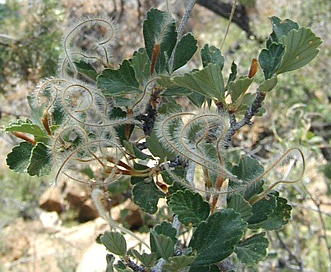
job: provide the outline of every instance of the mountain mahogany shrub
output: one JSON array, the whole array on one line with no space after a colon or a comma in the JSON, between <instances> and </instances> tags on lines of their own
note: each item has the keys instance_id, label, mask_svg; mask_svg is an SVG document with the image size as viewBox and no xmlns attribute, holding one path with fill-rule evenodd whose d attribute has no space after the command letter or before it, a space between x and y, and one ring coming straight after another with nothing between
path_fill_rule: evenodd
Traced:
<instances>
[{"instance_id":1,"label":"mountain mahogany shrub","mask_svg":"<svg viewBox=\"0 0 331 272\"><path fill-rule=\"evenodd\" d=\"M111 230L104 233L99 239L112 254L107 255L108 271L222 271L229 258L236 258L245 265L255 265L266 257L268 245L265 230L278 230L288 223L292 208L276 189L276 184L297 182L302 176L306 165L301 150L293 147L277 157L271 165L262 165L257 159L242 153L238 154L231 146L232 139L236 132L244 126L251 125L253 116L263 114L262 105L265 98L276 86L280 74L298 69L310 62L317 54L321 39L310 30L288 19L271 18L272 31L259 55L253 59L247 75L237 75L237 65L233 61L230 74L226 75L223 69L225 59L219 48L206 44L198 51L197 40L190 32L181 37L177 36L176 23L169 12L153 9L147 12L143 27L145 46L134 52L131 59L124 60L119 66L110 62L111 46L115 37L115 28L112 22L104 18L88 18L77 23L66 35L63 46L65 53L58 78L45 79L28 99L32 114L31 119L17 121L8 125L5 130L24 140L7 155L7 164L11 170L39 176L52 174L56 183L61 178L89 184L93 187L92 197L100 213L110 224ZM115 223L100 203L100 198L107 196L110 191L119 193L129 188L133 202L144 212L157 215L159 199L165 198L172 219L157 224L149 230L150 242L143 241L129 230ZM72 47L71 40L85 25L92 25L105 33L104 39L95 42L94 52L83 52ZM202 67L183 74L178 69L186 65L197 51L201 55ZM182 108L174 98L186 96L192 103L192 110L188 111ZM128 248L124 234L132 235L139 242L135 248ZM283 169L284 177L279 179L269 174L279 168ZM255 78L259 65L263 73L263 79ZM202 178L196 179L196 167L202 169ZM256 91L248 91L251 85L257 86ZM120 258L115 264L115 254Z\"/></svg>"}]
</instances>

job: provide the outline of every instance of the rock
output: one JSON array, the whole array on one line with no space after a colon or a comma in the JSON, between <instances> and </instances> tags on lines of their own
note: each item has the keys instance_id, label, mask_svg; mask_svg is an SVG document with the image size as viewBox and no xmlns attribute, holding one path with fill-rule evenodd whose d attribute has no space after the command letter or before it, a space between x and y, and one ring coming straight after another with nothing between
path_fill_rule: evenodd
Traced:
<instances>
[{"instance_id":1,"label":"rock","mask_svg":"<svg viewBox=\"0 0 331 272\"><path fill-rule=\"evenodd\" d=\"M99 217L99 214L92 200L88 198L80 208L79 215L78 217L80 222L86 222L92 220L93 220L98 217Z\"/></svg>"},{"instance_id":2,"label":"rock","mask_svg":"<svg viewBox=\"0 0 331 272\"><path fill-rule=\"evenodd\" d=\"M50 212L54 211L58 213L61 213L63 209L64 205L63 199L61 195L61 191L59 187L51 187L43 193L39 200L39 204L40 208L46 211Z\"/></svg>"},{"instance_id":3,"label":"rock","mask_svg":"<svg viewBox=\"0 0 331 272\"><path fill-rule=\"evenodd\" d=\"M72 208L72 207L76 208L80 208L89 197L90 194L89 193L87 189L82 185L78 183L74 183L70 182L65 184L64 197L68 202L69 206Z\"/></svg>"},{"instance_id":4,"label":"rock","mask_svg":"<svg viewBox=\"0 0 331 272\"><path fill-rule=\"evenodd\" d=\"M59 231L60 227L62 224L62 222L57 212L48 212L44 211L40 214L39 218L44 228L52 232L57 231Z\"/></svg>"}]
</instances>

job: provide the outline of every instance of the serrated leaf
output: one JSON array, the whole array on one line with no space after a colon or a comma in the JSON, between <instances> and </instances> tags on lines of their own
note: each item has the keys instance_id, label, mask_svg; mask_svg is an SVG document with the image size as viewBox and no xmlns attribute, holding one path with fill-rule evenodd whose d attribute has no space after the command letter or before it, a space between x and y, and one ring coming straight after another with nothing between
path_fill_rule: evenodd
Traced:
<instances>
[{"instance_id":1,"label":"serrated leaf","mask_svg":"<svg viewBox=\"0 0 331 272\"><path fill-rule=\"evenodd\" d=\"M269 47L268 49L262 49L262 50L259 55L259 61L260 65L263 70L264 74L266 80L272 78L279 68L282 62L285 51L285 46L281 44L272 43Z\"/></svg>"},{"instance_id":2,"label":"serrated leaf","mask_svg":"<svg viewBox=\"0 0 331 272\"><path fill-rule=\"evenodd\" d=\"M153 214L157 211L157 206L159 199L165 196L165 194L159 190L152 180L151 180L147 182L145 181L135 184L132 190L133 198L134 203L139 206L142 210L146 212L146 213Z\"/></svg>"},{"instance_id":3,"label":"serrated leaf","mask_svg":"<svg viewBox=\"0 0 331 272\"><path fill-rule=\"evenodd\" d=\"M163 269L167 272L176 272L180 271L184 268L185 268L190 265L189 264L193 262L195 258L194 256L189 256L181 255L183 256L178 256L170 257L166 263L163 267Z\"/></svg>"},{"instance_id":4,"label":"serrated leaf","mask_svg":"<svg viewBox=\"0 0 331 272\"><path fill-rule=\"evenodd\" d=\"M271 78L266 80L261 84L260 83L259 89L260 91L265 93L271 91L276 85L278 81L277 77L275 76Z\"/></svg>"},{"instance_id":5,"label":"serrated leaf","mask_svg":"<svg viewBox=\"0 0 331 272\"><path fill-rule=\"evenodd\" d=\"M168 12L162 11L156 9L152 9L147 12L146 19L143 24L143 33L146 51L149 58L152 62L154 50L156 44L160 45L160 49L157 55L157 58L155 62L155 70L158 74L163 72L167 67L167 63L177 42L177 36L175 20L171 16Z\"/></svg>"},{"instance_id":6,"label":"serrated leaf","mask_svg":"<svg viewBox=\"0 0 331 272\"><path fill-rule=\"evenodd\" d=\"M259 228L258 224L268 219L269 216L273 213L277 206L277 201L276 197L272 195L268 195L268 196L253 204L252 207L252 211L253 215L246 221L249 223L249 228Z\"/></svg>"},{"instance_id":7,"label":"serrated leaf","mask_svg":"<svg viewBox=\"0 0 331 272\"><path fill-rule=\"evenodd\" d=\"M319 51L318 47L322 42L321 38L317 37L310 29L305 28L301 28L298 30L293 30L287 35L281 37L280 41L285 47L285 52L282 63L280 67L277 71L277 74L295 70L300 68L308 64L311 60L315 58Z\"/></svg>"},{"instance_id":8,"label":"serrated leaf","mask_svg":"<svg viewBox=\"0 0 331 272\"><path fill-rule=\"evenodd\" d=\"M155 253L152 253L148 254L144 252L145 253L140 254L137 250L131 248L130 253L145 266L148 268L152 267L154 264L157 258Z\"/></svg>"},{"instance_id":9,"label":"serrated leaf","mask_svg":"<svg viewBox=\"0 0 331 272\"><path fill-rule=\"evenodd\" d=\"M267 230L278 230L282 228L283 226L287 224L291 217L291 212L292 208L291 206L287 204L287 200L284 198L278 197L278 195L276 195L277 199L277 206L274 210L272 214L264 221L258 224L258 226Z\"/></svg>"},{"instance_id":10,"label":"serrated leaf","mask_svg":"<svg viewBox=\"0 0 331 272\"><path fill-rule=\"evenodd\" d=\"M175 97L184 96L188 96L192 94L192 91L189 90L181 87L175 87L177 88L169 89L168 89L162 93L162 96L168 97L166 96Z\"/></svg>"},{"instance_id":11,"label":"serrated leaf","mask_svg":"<svg viewBox=\"0 0 331 272\"><path fill-rule=\"evenodd\" d=\"M228 85L229 90L230 92L232 103L232 104L236 104L237 100L243 95L244 95L247 90L253 81L253 78L246 77L242 77L235 81L231 81Z\"/></svg>"},{"instance_id":12,"label":"serrated leaf","mask_svg":"<svg viewBox=\"0 0 331 272\"><path fill-rule=\"evenodd\" d=\"M176 234L177 236L177 230L173 227L171 223L165 221L160 224L155 226L154 229L156 233L161 234L162 234L169 237L176 243L177 241Z\"/></svg>"},{"instance_id":13,"label":"serrated leaf","mask_svg":"<svg viewBox=\"0 0 331 272\"><path fill-rule=\"evenodd\" d=\"M158 256L166 260L174 255L174 247L175 243L174 242L171 238L165 235L156 233L153 229L150 233L150 243L152 252L156 253L157 255Z\"/></svg>"},{"instance_id":14,"label":"serrated leaf","mask_svg":"<svg viewBox=\"0 0 331 272\"><path fill-rule=\"evenodd\" d=\"M32 135L40 139L47 140L49 139L49 135L47 134L45 130L43 130L40 126L33 123L29 120L28 119L24 121L22 120L20 120L14 123L9 124L9 126L5 128L5 131L18 132L27 133Z\"/></svg>"},{"instance_id":15,"label":"serrated leaf","mask_svg":"<svg viewBox=\"0 0 331 272\"><path fill-rule=\"evenodd\" d=\"M142 86L146 83L150 76L150 68L151 64L146 52L147 51L143 48L138 49L140 50L134 52L131 62L135 72L135 76L138 81Z\"/></svg>"},{"instance_id":16,"label":"serrated leaf","mask_svg":"<svg viewBox=\"0 0 331 272\"><path fill-rule=\"evenodd\" d=\"M280 40L282 36L286 36L288 33L294 29L299 29L299 25L295 22L289 19L281 20L280 18L273 16L270 18L273 30L273 31L268 40L267 41L267 47L273 43L273 42L278 43Z\"/></svg>"},{"instance_id":17,"label":"serrated leaf","mask_svg":"<svg viewBox=\"0 0 331 272\"><path fill-rule=\"evenodd\" d=\"M180 76L173 78L173 82L179 86L183 87L203 95L211 99L217 98L219 100L224 100L224 84L220 66L216 64L210 64L202 70L189 73L185 73L184 76Z\"/></svg>"},{"instance_id":18,"label":"serrated leaf","mask_svg":"<svg viewBox=\"0 0 331 272\"><path fill-rule=\"evenodd\" d=\"M236 194L232 196L231 195L231 199L229 202L227 207L232 209L236 212L240 213L242 219L245 221L252 216L252 207L249 203L249 202L244 199L243 196L239 195L240 194Z\"/></svg>"},{"instance_id":19,"label":"serrated leaf","mask_svg":"<svg viewBox=\"0 0 331 272\"><path fill-rule=\"evenodd\" d=\"M189 245L197 255L197 256L191 266L201 266L210 265L221 261L232 254L234 251L235 247L240 240L245 230L247 225L241 218L240 214L230 209L226 209L219 212L216 212L209 217L206 222L202 222L197 228L193 235Z\"/></svg>"},{"instance_id":20,"label":"serrated leaf","mask_svg":"<svg viewBox=\"0 0 331 272\"><path fill-rule=\"evenodd\" d=\"M132 93L137 93L140 91L139 87L139 83L135 77L135 71L128 60L124 60L118 70L104 69L101 74L97 78L97 86L101 89L104 96L109 97L114 97Z\"/></svg>"},{"instance_id":21,"label":"serrated leaf","mask_svg":"<svg viewBox=\"0 0 331 272\"><path fill-rule=\"evenodd\" d=\"M249 266L257 264L259 262L265 258L267 254L267 250L269 243L268 239L266 238L265 237L266 232L262 232L264 233L256 234L242 241L239 242L237 246L235 251L239 260Z\"/></svg>"},{"instance_id":22,"label":"serrated leaf","mask_svg":"<svg viewBox=\"0 0 331 272\"><path fill-rule=\"evenodd\" d=\"M121 233L117 232L115 232L105 231L105 232L100 238L101 241L109 251L117 255L121 256L125 256L127 250L127 246L126 241L124 237Z\"/></svg>"},{"instance_id":23,"label":"serrated leaf","mask_svg":"<svg viewBox=\"0 0 331 272\"><path fill-rule=\"evenodd\" d=\"M183 66L192 58L198 47L197 45L197 41L194 36L190 33L188 33L182 37L177 44L176 47L174 55L174 59L172 71L174 71Z\"/></svg>"},{"instance_id":24,"label":"serrated leaf","mask_svg":"<svg viewBox=\"0 0 331 272\"><path fill-rule=\"evenodd\" d=\"M199 225L202 221L206 220L209 215L210 211L210 207L208 203L203 200L202 196L198 193L194 193L189 190L181 191L173 194L168 202L170 208L174 214L178 215L179 220L186 226L190 225L195 226Z\"/></svg>"},{"instance_id":25,"label":"serrated leaf","mask_svg":"<svg viewBox=\"0 0 331 272\"><path fill-rule=\"evenodd\" d=\"M40 142L39 142L32 148L31 153L30 160L27 169L28 174L32 176L42 176L50 174L51 171L52 161L50 149L47 146Z\"/></svg>"},{"instance_id":26,"label":"serrated leaf","mask_svg":"<svg viewBox=\"0 0 331 272\"><path fill-rule=\"evenodd\" d=\"M220 271L218 266L216 265L210 265L208 266L198 266L190 267L190 268L189 272L218 272ZM227 272L236 272L231 270L230 270Z\"/></svg>"},{"instance_id":27,"label":"serrated leaf","mask_svg":"<svg viewBox=\"0 0 331 272\"><path fill-rule=\"evenodd\" d=\"M224 58L221 53L220 49L219 49L214 46L210 46L207 44L205 44L203 48L201 50L201 56L203 67L209 66L207 65L211 63L214 64L216 64L220 66L221 70L223 69L225 59Z\"/></svg>"},{"instance_id":28,"label":"serrated leaf","mask_svg":"<svg viewBox=\"0 0 331 272\"><path fill-rule=\"evenodd\" d=\"M230 190L238 191L243 195L246 200L250 200L251 197L260 192L263 185L263 181L252 182L262 174L263 174L264 170L263 166L255 159L249 156L242 156L240 159L239 164L233 167L232 172L238 179L242 181L241 183L235 182L230 180L229 184Z\"/></svg>"},{"instance_id":29,"label":"serrated leaf","mask_svg":"<svg viewBox=\"0 0 331 272\"><path fill-rule=\"evenodd\" d=\"M93 80L96 80L98 74L96 70L93 65L82 60L78 61L80 62L74 62L75 65L78 71L79 72L84 75L85 75Z\"/></svg>"},{"instance_id":30,"label":"serrated leaf","mask_svg":"<svg viewBox=\"0 0 331 272\"><path fill-rule=\"evenodd\" d=\"M29 165L31 153L34 146L31 143L27 142L21 142L19 145L14 147L11 152L7 155L6 162L10 169L16 172L20 173L24 173Z\"/></svg>"}]
</instances>

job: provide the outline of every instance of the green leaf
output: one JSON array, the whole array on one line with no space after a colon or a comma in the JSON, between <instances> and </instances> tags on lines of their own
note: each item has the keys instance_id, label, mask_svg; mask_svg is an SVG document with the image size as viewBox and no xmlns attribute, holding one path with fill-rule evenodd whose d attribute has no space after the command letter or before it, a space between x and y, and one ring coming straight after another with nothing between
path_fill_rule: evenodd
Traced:
<instances>
[{"instance_id":1,"label":"green leaf","mask_svg":"<svg viewBox=\"0 0 331 272\"><path fill-rule=\"evenodd\" d=\"M148 268L152 267L154 265L157 258L155 253L149 253L151 254L144 253L140 254L137 250L131 248L130 253L145 266Z\"/></svg>"},{"instance_id":2,"label":"green leaf","mask_svg":"<svg viewBox=\"0 0 331 272\"><path fill-rule=\"evenodd\" d=\"M140 207L141 209L147 213L152 214L156 212L157 210L157 206L159 198L161 198L165 196L165 194L159 190L152 180L148 182L145 181L135 184L132 190L133 198L134 203Z\"/></svg>"},{"instance_id":3,"label":"green leaf","mask_svg":"<svg viewBox=\"0 0 331 272\"><path fill-rule=\"evenodd\" d=\"M156 233L157 232L153 229L150 233L150 243L152 252L156 253L159 257L163 258L166 260L174 255L174 246L175 244L173 240L169 237L165 235Z\"/></svg>"},{"instance_id":4,"label":"green leaf","mask_svg":"<svg viewBox=\"0 0 331 272\"><path fill-rule=\"evenodd\" d=\"M285 51L285 49L284 45L280 44L272 43L269 47L268 49L264 49L260 52L259 57L259 61L260 65L263 70L264 74L266 80L272 78L279 68L282 62Z\"/></svg>"},{"instance_id":5,"label":"green leaf","mask_svg":"<svg viewBox=\"0 0 331 272\"><path fill-rule=\"evenodd\" d=\"M272 214L264 221L258 224L258 226L267 230L278 230L282 228L283 226L287 224L291 217L291 212L292 208L291 206L287 204L287 200L284 198L278 197L278 194L276 194L277 200L277 206L274 210Z\"/></svg>"},{"instance_id":6,"label":"green leaf","mask_svg":"<svg viewBox=\"0 0 331 272\"><path fill-rule=\"evenodd\" d=\"M262 173L263 175L264 170L263 166L255 159L249 156L241 156L240 160L238 165L233 167L232 172L238 179L243 182L239 183L234 181L229 181L229 186L231 190L238 191L242 194L247 201L249 201L251 197L260 192L263 185L263 181L254 182L254 179L258 178Z\"/></svg>"},{"instance_id":7,"label":"green leaf","mask_svg":"<svg viewBox=\"0 0 331 272\"><path fill-rule=\"evenodd\" d=\"M169 89L168 89L162 93L162 96L171 97L188 96L192 94L192 91L189 90L185 88L179 87L175 87L177 88Z\"/></svg>"},{"instance_id":8,"label":"green leaf","mask_svg":"<svg viewBox=\"0 0 331 272\"><path fill-rule=\"evenodd\" d=\"M278 81L277 76L275 76L271 78L266 80L259 86L259 90L264 93L266 93L272 90L276 85Z\"/></svg>"},{"instance_id":9,"label":"green leaf","mask_svg":"<svg viewBox=\"0 0 331 272\"><path fill-rule=\"evenodd\" d=\"M150 136L146 137L146 142L148 149L155 157L159 157L160 158L160 162L163 162L166 157L168 161L169 160L173 160L175 158L175 154L164 147L160 142L154 130Z\"/></svg>"},{"instance_id":10,"label":"green leaf","mask_svg":"<svg viewBox=\"0 0 331 272\"><path fill-rule=\"evenodd\" d=\"M185 73L184 76L180 76L173 78L173 82L179 86L183 87L196 92L205 96L211 99L217 98L219 100L224 100L224 84L220 66L216 64L210 64L202 70L189 73Z\"/></svg>"},{"instance_id":11,"label":"green leaf","mask_svg":"<svg viewBox=\"0 0 331 272\"><path fill-rule=\"evenodd\" d=\"M189 272L218 272L220 271L217 265L211 265L207 266L198 266L190 267L190 268ZM231 270L230 270L227 272L235 272Z\"/></svg>"},{"instance_id":12,"label":"green leaf","mask_svg":"<svg viewBox=\"0 0 331 272\"><path fill-rule=\"evenodd\" d=\"M183 66L192 58L198 47L197 45L197 41L194 36L190 33L187 33L187 34L183 36L177 44L176 47L174 57L174 61L172 71L174 71Z\"/></svg>"},{"instance_id":13,"label":"green leaf","mask_svg":"<svg viewBox=\"0 0 331 272\"><path fill-rule=\"evenodd\" d=\"M40 142L38 142L33 148L31 151L31 155L29 164L27 168L27 171L29 175L33 176L37 175L38 177L50 174L51 171L52 161L50 149L47 146Z\"/></svg>"},{"instance_id":14,"label":"green leaf","mask_svg":"<svg viewBox=\"0 0 331 272\"><path fill-rule=\"evenodd\" d=\"M305 28L301 28L298 30L293 30L287 35L281 37L280 41L285 47L285 52L282 63L280 67L277 71L278 74L298 69L304 66L310 62L317 55L319 51L318 47L322 42L321 38L317 37L310 29Z\"/></svg>"},{"instance_id":15,"label":"green leaf","mask_svg":"<svg viewBox=\"0 0 331 272\"><path fill-rule=\"evenodd\" d=\"M244 199L243 196L239 195L240 194L236 194L232 196L230 201L229 202L227 207L232 209L236 212L240 213L242 219L245 221L252 216L252 207L249 203L249 202Z\"/></svg>"},{"instance_id":16,"label":"green leaf","mask_svg":"<svg viewBox=\"0 0 331 272\"><path fill-rule=\"evenodd\" d=\"M190 256L180 255L182 256L178 256L170 257L166 263L163 267L163 269L167 272L176 272L180 271L188 266L194 261L195 257L194 256Z\"/></svg>"},{"instance_id":17,"label":"green leaf","mask_svg":"<svg viewBox=\"0 0 331 272\"><path fill-rule=\"evenodd\" d=\"M14 147L11 152L7 155L6 162L10 169L16 172L21 173L25 173L28 166L30 162L30 158L32 150L34 146L31 143L27 142L21 142L19 145Z\"/></svg>"},{"instance_id":18,"label":"green leaf","mask_svg":"<svg viewBox=\"0 0 331 272\"><path fill-rule=\"evenodd\" d=\"M144 85L148 80L150 76L150 68L151 64L146 52L147 51L143 48L138 49L140 50L134 52L133 57L131 61L132 66L135 72L135 76L138 81L141 85Z\"/></svg>"},{"instance_id":19,"label":"green leaf","mask_svg":"<svg viewBox=\"0 0 331 272\"><path fill-rule=\"evenodd\" d=\"M109 251L117 255L121 256L125 256L127 250L127 246L126 241L124 237L121 233L117 232L115 232L105 231L105 232L100 238L101 241Z\"/></svg>"},{"instance_id":20,"label":"green leaf","mask_svg":"<svg viewBox=\"0 0 331 272\"><path fill-rule=\"evenodd\" d=\"M203 67L209 66L207 65L211 63L214 64L216 64L220 66L221 70L223 69L225 59L224 58L221 53L220 49L219 49L214 46L210 46L207 44L205 44L203 48L201 50L201 56Z\"/></svg>"},{"instance_id":21,"label":"green leaf","mask_svg":"<svg viewBox=\"0 0 331 272\"><path fill-rule=\"evenodd\" d=\"M272 25L273 31L268 40L267 41L267 47L268 47L273 43L279 43L282 36L286 36L288 33L294 29L299 29L299 25L291 20L288 19L282 20L279 18L274 16L270 18Z\"/></svg>"},{"instance_id":22,"label":"green leaf","mask_svg":"<svg viewBox=\"0 0 331 272\"><path fill-rule=\"evenodd\" d=\"M188 226L190 225L195 226L199 225L202 221L206 220L209 215L210 211L210 207L208 203L203 200L202 196L198 193L194 193L189 190L181 191L173 194L168 202L168 204L173 213L178 215L179 220L185 225Z\"/></svg>"},{"instance_id":23,"label":"green leaf","mask_svg":"<svg viewBox=\"0 0 331 272\"><path fill-rule=\"evenodd\" d=\"M146 19L143 24L143 33L146 51L149 58L152 61L154 50L156 44L160 45L160 51L158 52L156 61L155 65L155 69L158 74L163 72L167 67L167 63L177 42L177 36L175 20L171 16L168 12L162 11L155 9L151 9L147 14Z\"/></svg>"},{"instance_id":24,"label":"green leaf","mask_svg":"<svg viewBox=\"0 0 331 272\"><path fill-rule=\"evenodd\" d=\"M77 68L78 72L79 72L84 75L85 75L95 81L97 77L98 74L96 70L93 65L82 60L78 61L80 62L74 62L74 63Z\"/></svg>"},{"instance_id":25,"label":"green leaf","mask_svg":"<svg viewBox=\"0 0 331 272\"><path fill-rule=\"evenodd\" d=\"M231 209L225 209L211 215L206 222L202 222L197 228L193 235L189 245L197 255L197 257L191 266L203 266L213 264L221 261L233 253L236 245L240 240L246 228L247 224L241 220L240 214L235 212Z\"/></svg>"},{"instance_id":26,"label":"green leaf","mask_svg":"<svg viewBox=\"0 0 331 272\"><path fill-rule=\"evenodd\" d=\"M268 196L253 204L252 206L252 210L253 214L247 221L249 224L249 228L257 228L261 227L258 224L268 219L269 216L273 213L277 206L277 200L275 196L273 195L268 195Z\"/></svg>"},{"instance_id":27,"label":"green leaf","mask_svg":"<svg viewBox=\"0 0 331 272\"><path fill-rule=\"evenodd\" d=\"M43 141L47 141L49 139L49 135L47 134L45 130L44 130L39 126L33 123L29 120L28 119L24 121L22 120L18 120L17 122L9 124L9 126L5 128L5 131L17 132L28 133L34 136L38 139Z\"/></svg>"},{"instance_id":28,"label":"green leaf","mask_svg":"<svg viewBox=\"0 0 331 272\"><path fill-rule=\"evenodd\" d=\"M235 81L231 81L228 85L229 90L230 92L232 103L232 104L236 104L237 100L243 95L244 95L247 90L253 81L253 78L246 77L242 77Z\"/></svg>"},{"instance_id":29,"label":"green leaf","mask_svg":"<svg viewBox=\"0 0 331 272\"><path fill-rule=\"evenodd\" d=\"M132 176L131 179L131 184L134 185L140 182L144 182L146 178L147 177ZM149 169L149 167L145 165L137 163L134 163L134 169L137 170L144 170Z\"/></svg>"},{"instance_id":30,"label":"green leaf","mask_svg":"<svg viewBox=\"0 0 331 272\"><path fill-rule=\"evenodd\" d=\"M235 251L239 260L249 266L254 265L255 265L261 261L265 258L267 254L267 250L269 243L268 239L266 238L265 237L266 232L262 232L264 233L256 234L242 241L239 242L237 246Z\"/></svg>"},{"instance_id":31,"label":"green leaf","mask_svg":"<svg viewBox=\"0 0 331 272\"><path fill-rule=\"evenodd\" d=\"M177 236L177 230L173 227L171 223L165 221L160 224L155 226L154 229L157 234L162 234L169 237L176 243L177 241L176 234Z\"/></svg>"},{"instance_id":32,"label":"green leaf","mask_svg":"<svg viewBox=\"0 0 331 272\"><path fill-rule=\"evenodd\" d=\"M125 94L136 93L140 92L139 83L135 77L135 71L128 60L124 60L118 70L104 69L101 74L97 78L97 84L98 88L102 89L103 95L107 97L113 97L120 96Z\"/></svg>"}]
</instances>

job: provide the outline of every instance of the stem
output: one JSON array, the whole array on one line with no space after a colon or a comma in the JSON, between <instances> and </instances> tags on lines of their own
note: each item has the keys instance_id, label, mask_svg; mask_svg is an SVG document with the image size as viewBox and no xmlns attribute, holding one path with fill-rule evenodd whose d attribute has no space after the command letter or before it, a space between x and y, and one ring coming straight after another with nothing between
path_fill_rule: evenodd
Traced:
<instances>
[{"instance_id":1,"label":"stem","mask_svg":"<svg viewBox=\"0 0 331 272\"><path fill-rule=\"evenodd\" d=\"M246 112L244 117L241 121L237 122L236 120L235 113L233 112L229 112L230 120L230 127L226 133L225 138L225 145L226 149L230 145L232 138L237 131L241 128L246 125L252 125L251 119L257 114L262 105L263 102L266 96L266 94L262 92L258 89L256 93L256 96L254 101L252 104Z\"/></svg>"}]
</instances>

